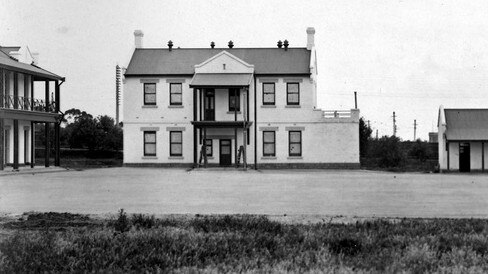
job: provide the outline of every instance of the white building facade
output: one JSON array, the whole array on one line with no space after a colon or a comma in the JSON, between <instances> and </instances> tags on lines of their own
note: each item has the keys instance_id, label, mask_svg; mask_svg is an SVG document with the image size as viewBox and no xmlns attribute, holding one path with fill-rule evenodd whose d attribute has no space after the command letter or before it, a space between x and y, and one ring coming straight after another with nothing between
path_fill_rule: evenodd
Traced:
<instances>
[{"instance_id":1,"label":"white building facade","mask_svg":"<svg viewBox=\"0 0 488 274\"><path fill-rule=\"evenodd\" d=\"M230 41L228 48L222 48L174 49L170 41L167 48L142 48L142 31L135 31L135 49L125 73L123 96L124 164L130 166L186 166L190 167L207 166L250 166L256 168L277 167L318 168L359 168L359 110L337 111L324 111L317 108L317 69L313 27L307 30L307 48L289 48L286 41L275 48L234 48Z\"/></svg>"}]
</instances>

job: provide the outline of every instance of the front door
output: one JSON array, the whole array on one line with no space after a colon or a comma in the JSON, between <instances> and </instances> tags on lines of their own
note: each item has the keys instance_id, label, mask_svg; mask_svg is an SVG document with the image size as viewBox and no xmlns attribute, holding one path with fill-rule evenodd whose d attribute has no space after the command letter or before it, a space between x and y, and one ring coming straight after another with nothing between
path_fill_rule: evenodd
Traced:
<instances>
[{"instance_id":1,"label":"front door","mask_svg":"<svg viewBox=\"0 0 488 274\"><path fill-rule=\"evenodd\" d=\"M203 92L205 93L204 100L204 120L207 121L215 121L215 91L211 89L208 89Z\"/></svg>"},{"instance_id":2,"label":"front door","mask_svg":"<svg viewBox=\"0 0 488 274\"><path fill-rule=\"evenodd\" d=\"M221 139L220 142L220 152L219 156L220 160L220 166L230 166L231 164L232 153L231 152L231 140L229 139Z\"/></svg>"},{"instance_id":3,"label":"front door","mask_svg":"<svg viewBox=\"0 0 488 274\"><path fill-rule=\"evenodd\" d=\"M459 146L459 168L460 172L470 172L470 143L460 143Z\"/></svg>"}]
</instances>

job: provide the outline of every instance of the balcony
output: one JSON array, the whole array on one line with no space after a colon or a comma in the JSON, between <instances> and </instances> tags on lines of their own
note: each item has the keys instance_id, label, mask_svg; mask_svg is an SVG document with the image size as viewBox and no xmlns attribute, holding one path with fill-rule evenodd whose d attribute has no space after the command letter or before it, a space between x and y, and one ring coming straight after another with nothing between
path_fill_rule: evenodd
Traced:
<instances>
[{"instance_id":1,"label":"balcony","mask_svg":"<svg viewBox=\"0 0 488 274\"><path fill-rule=\"evenodd\" d=\"M28 97L24 97L20 96L16 97L9 95L0 96L0 108L11 109L24 110L44 112L56 113L56 102L52 102L46 107L46 103L42 100Z\"/></svg>"}]
</instances>

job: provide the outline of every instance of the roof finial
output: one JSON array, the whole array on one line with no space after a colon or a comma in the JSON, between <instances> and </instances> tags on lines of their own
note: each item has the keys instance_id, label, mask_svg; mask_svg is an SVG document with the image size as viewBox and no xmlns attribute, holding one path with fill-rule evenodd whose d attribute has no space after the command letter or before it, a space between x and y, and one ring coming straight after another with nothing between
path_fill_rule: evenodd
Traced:
<instances>
[{"instance_id":1,"label":"roof finial","mask_svg":"<svg viewBox=\"0 0 488 274\"><path fill-rule=\"evenodd\" d=\"M210 44L210 45L212 49L215 48L215 42L212 41Z\"/></svg>"},{"instance_id":2,"label":"roof finial","mask_svg":"<svg viewBox=\"0 0 488 274\"><path fill-rule=\"evenodd\" d=\"M278 48L282 48L283 44L283 43L280 39L277 43Z\"/></svg>"},{"instance_id":3,"label":"roof finial","mask_svg":"<svg viewBox=\"0 0 488 274\"><path fill-rule=\"evenodd\" d=\"M172 51L173 43L171 40L169 40L167 46L168 44L169 50L170 51Z\"/></svg>"},{"instance_id":4,"label":"roof finial","mask_svg":"<svg viewBox=\"0 0 488 274\"><path fill-rule=\"evenodd\" d=\"M234 44L232 40L230 40L228 44L229 49L230 48L233 48Z\"/></svg>"},{"instance_id":5,"label":"roof finial","mask_svg":"<svg viewBox=\"0 0 488 274\"><path fill-rule=\"evenodd\" d=\"M285 50L285 52L288 48L289 44L288 40L285 39L284 41L284 45L283 43Z\"/></svg>"}]
</instances>

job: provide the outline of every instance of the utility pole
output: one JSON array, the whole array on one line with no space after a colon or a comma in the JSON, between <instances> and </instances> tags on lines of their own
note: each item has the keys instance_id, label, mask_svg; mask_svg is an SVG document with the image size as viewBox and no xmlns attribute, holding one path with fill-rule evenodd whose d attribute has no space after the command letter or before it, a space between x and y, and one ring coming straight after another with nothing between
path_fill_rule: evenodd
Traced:
<instances>
[{"instance_id":1,"label":"utility pole","mask_svg":"<svg viewBox=\"0 0 488 274\"><path fill-rule=\"evenodd\" d=\"M376 129L376 140L378 140L378 129Z\"/></svg>"},{"instance_id":2,"label":"utility pole","mask_svg":"<svg viewBox=\"0 0 488 274\"><path fill-rule=\"evenodd\" d=\"M392 115L393 119L393 136L396 136L397 131L396 122L396 115L394 111L393 113L393 117Z\"/></svg>"},{"instance_id":3,"label":"utility pole","mask_svg":"<svg viewBox=\"0 0 488 274\"><path fill-rule=\"evenodd\" d=\"M121 67L117 65L116 66L116 125L119 125L119 115L120 97L121 77Z\"/></svg>"},{"instance_id":4,"label":"utility pole","mask_svg":"<svg viewBox=\"0 0 488 274\"><path fill-rule=\"evenodd\" d=\"M416 118L414 121L414 142L416 139L416 131L417 127Z\"/></svg>"},{"instance_id":5,"label":"utility pole","mask_svg":"<svg viewBox=\"0 0 488 274\"><path fill-rule=\"evenodd\" d=\"M367 120L368 128L370 128L370 120Z\"/></svg>"}]
</instances>

